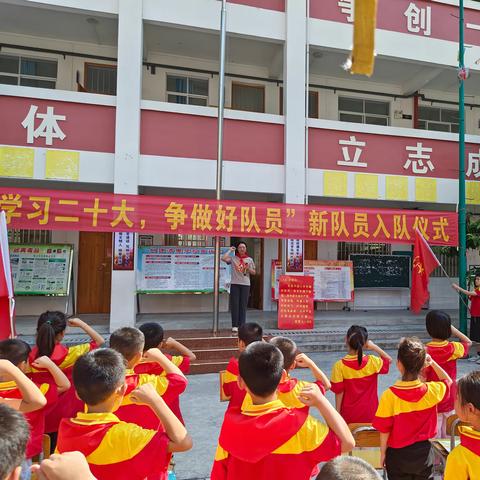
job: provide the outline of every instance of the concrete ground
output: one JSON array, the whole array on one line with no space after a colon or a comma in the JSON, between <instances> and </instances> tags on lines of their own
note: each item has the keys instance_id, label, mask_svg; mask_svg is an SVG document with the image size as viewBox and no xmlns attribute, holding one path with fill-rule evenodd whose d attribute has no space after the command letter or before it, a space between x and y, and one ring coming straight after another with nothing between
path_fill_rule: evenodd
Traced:
<instances>
[{"instance_id":1,"label":"concrete ground","mask_svg":"<svg viewBox=\"0 0 480 480\"><path fill-rule=\"evenodd\" d=\"M189 376L189 384L187 390L181 397L181 406L187 427L193 439L194 445L191 451L175 455L177 480L201 480L208 479L213 461L220 428L227 404L219 402L219 389L218 374L206 374L202 375ZM323 352L309 355L329 376L333 365L342 355L338 352ZM398 373L393 365L390 374L379 376L379 394L398 379ZM480 369L480 365L462 360L458 364L458 377L470 371ZM312 378L308 370L300 369L294 373L297 377L307 380ZM333 403L334 396L330 391L326 395ZM397 352L389 351L393 358Z\"/></svg>"}]
</instances>

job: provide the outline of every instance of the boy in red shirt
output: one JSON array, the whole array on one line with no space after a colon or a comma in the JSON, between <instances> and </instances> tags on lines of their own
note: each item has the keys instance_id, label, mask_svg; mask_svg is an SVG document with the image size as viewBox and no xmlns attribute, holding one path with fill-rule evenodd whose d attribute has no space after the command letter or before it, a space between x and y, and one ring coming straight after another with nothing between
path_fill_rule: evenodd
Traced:
<instances>
[{"instance_id":1,"label":"boy in red shirt","mask_svg":"<svg viewBox=\"0 0 480 480\"><path fill-rule=\"evenodd\" d=\"M86 405L86 413L78 413L75 418L63 419L59 428L57 448L59 452L80 451L86 458L93 476L98 480L143 480L148 477L166 480L171 453L189 450L193 444L185 428L170 410L151 384L145 384L131 392L132 401L149 407L155 412L165 431L147 430L135 424L123 422L113 413L121 402L126 389L124 359L119 353L111 349L99 349L86 354L77 361L73 370L73 382L79 397Z\"/></svg>"},{"instance_id":2,"label":"boy in red shirt","mask_svg":"<svg viewBox=\"0 0 480 480\"><path fill-rule=\"evenodd\" d=\"M283 355L276 346L263 342L253 342L239 356L239 385L246 390L252 399L252 404L241 410L231 409L226 412L220 434L215 460L211 474L211 480L269 480L273 478L277 480L309 480L315 466L322 461L327 461L343 452L349 452L354 446L354 441L348 427L340 416L321 393L317 385L311 384L305 387L299 395L306 405L316 407L327 422L327 426L308 415L308 409L287 408L277 397L277 388L284 372L283 367Z\"/></svg>"},{"instance_id":3,"label":"boy in red shirt","mask_svg":"<svg viewBox=\"0 0 480 480\"><path fill-rule=\"evenodd\" d=\"M478 480L480 477L480 371L470 372L470 373L459 380L455 405L455 410L460 420L471 425L467 427L460 427L460 444L450 454L447 459L444 480Z\"/></svg>"},{"instance_id":4,"label":"boy in red shirt","mask_svg":"<svg viewBox=\"0 0 480 480\"><path fill-rule=\"evenodd\" d=\"M122 421L134 423L144 428L155 429L161 427L157 417L148 407L135 404L130 397L130 393L138 387L144 384L149 383L153 385L156 391L163 399L176 416L183 422L179 408L178 397L184 392L187 385L187 379L178 367L171 362L159 349L153 348L144 353L144 335L140 330L132 327L124 327L112 333L110 339L110 347L122 354L127 362L126 380L127 388L121 404L115 413ZM142 374L135 373L134 368L143 359L149 362L159 364L164 372L162 375Z\"/></svg>"},{"instance_id":5,"label":"boy in red shirt","mask_svg":"<svg viewBox=\"0 0 480 480\"><path fill-rule=\"evenodd\" d=\"M237 381L238 377L238 358L232 357L228 363L221 387L224 396L229 400L229 404L227 410L234 408L240 408L244 400L246 394L245 390L239 388ZM261 326L254 322L248 322L241 325L238 330L238 347L240 354L244 351L247 346L252 343L258 341L262 341L263 337L263 330Z\"/></svg>"},{"instance_id":6,"label":"boy in red shirt","mask_svg":"<svg viewBox=\"0 0 480 480\"><path fill-rule=\"evenodd\" d=\"M381 464L386 466L389 480L403 480L407 478L414 480L426 480L431 478L433 465L430 440L436 435L437 417L437 406L445 398L451 385L452 381L446 372L427 354L424 346L418 338L402 338L398 351L397 367L402 376L402 380L397 382L382 394L373 424L380 433L381 453ZM437 376L441 381L424 383L419 379L420 373L425 366L433 368Z\"/></svg>"},{"instance_id":7,"label":"boy in red shirt","mask_svg":"<svg viewBox=\"0 0 480 480\"><path fill-rule=\"evenodd\" d=\"M446 428L447 424L447 418L454 413L454 402L456 394L457 360L466 356L472 343L468 337L463 334L452 325L450 317L447 313L439 310L431 310L426 317L426 327L427 331L432 338L432 341L426 344L427 352L435 362L447 372L453 382L451 387L444 399L437 407L438 416L437 429L437 438L447 438ZM422 373L427 381L438 381L439 379L432 368L428 368ZM449 342L448 339L452 336L459 338L460 342Z\"/></svg>"}]
</instances>

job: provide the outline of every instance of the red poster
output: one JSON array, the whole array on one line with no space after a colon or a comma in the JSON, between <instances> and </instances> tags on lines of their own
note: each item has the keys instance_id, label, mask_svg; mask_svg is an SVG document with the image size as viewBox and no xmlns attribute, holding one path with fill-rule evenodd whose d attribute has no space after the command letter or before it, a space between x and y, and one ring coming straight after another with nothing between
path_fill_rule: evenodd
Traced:
<instances>
[{"instance_id":1,"label":"red poster","mask_svg":"<svg viewBox=\"0 0 480 480\"><path fill-rule=\"evenodd\" d=\"M314 325L314 278L310 276L303 276L283 275L280 277L279 288L278 318L278 329L313 329Z\"/></svg>"}]
</instances>

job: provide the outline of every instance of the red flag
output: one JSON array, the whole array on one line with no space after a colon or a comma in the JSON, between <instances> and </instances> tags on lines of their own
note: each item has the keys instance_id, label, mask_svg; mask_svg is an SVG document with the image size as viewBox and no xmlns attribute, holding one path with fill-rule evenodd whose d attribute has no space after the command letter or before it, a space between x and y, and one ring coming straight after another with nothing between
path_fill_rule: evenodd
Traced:
<instances>
[{"instance_id":1,"label":"red flag","mask_svg":"<svg viewBox=\"0 0 480 480\"><path fill-rule=\"evenodd\" d=\"M413 312L419 312L429 297L429 292L428 287L429 281L429 277L433 270L438 267L440 263L431 249L424 237L416 229L415 234L415 238L413 260L411 293L411 305L410 307Z\"/></svg>"}]
</instances>

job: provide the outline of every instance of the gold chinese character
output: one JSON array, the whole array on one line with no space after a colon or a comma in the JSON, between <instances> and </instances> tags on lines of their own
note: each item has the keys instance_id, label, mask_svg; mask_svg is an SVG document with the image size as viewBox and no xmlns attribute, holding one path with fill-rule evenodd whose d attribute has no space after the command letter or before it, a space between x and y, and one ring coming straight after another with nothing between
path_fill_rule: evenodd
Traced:
<instances>
[{"instance_id":1,"label":"gold chinese character","mask_svg":"<svg viewBox=\"0 0 480 480\"><path fill-rule=\"evenodd\" d=\"M170 230L177 230L179 225L185 225L185 220L187 216L183 207L183 205L175 202L170 202L169 206L165 210L164 215L167 221L170 225Z\"/></svg>"},{"instance_id":2,"label":"gold chinese character","mask_svg":"<svg viewBox=\"0 0 480 480\"><path fill-rule=\"evenodd\" d=\"M108 213L108 209L104 208L102 210L99 206L99 198L95 198L94 205L92 208L85 208L82 210L86 213L92 213L92 227L96 227L98 223L98 215L102 213Z\"/></svg>"},{"instance_id":3,"label":"gold chinese character","mask_svg":"<svg viewBox=\"0 0 480 480\"><path fill-rule=\"evenodd\" d=\"M70 222L72 223L79 222L79 217L71 216L55 216L54 218L56 222ZM67 205L78 206L78 200L60 200L58 201L59 205Z\"/></svg>"},{"instance_id":4,"label":"gold chinese character","mask_svg":"<svg viewBox=\"0 0 480 480\"><path fill-rule=\"evenodd\" d=\"M216 217L217 225L216 230L218 231L222 230L228 232L232 232L234 223L237 218L234 214L237 208L233 206L226 206L225 209L220 204L216 211Z\"/></svg>"},{"instance_id":5,"label":"gold chinese character","mask_svg":"<svg viewBox=\"0 0 480 480\"><path fill-rule=\"evenodd\" d=\"M391 235L390 234L387 229L384 223L382 216L379 214L376 215L378 221L378 225L374 233L373 232L373 237L375 238L381 233L379 232L383 232L383 236L388 239L389 239Z\"/></svg>"},{"instance_id":6,"label":"gold chinese character","mask_svg":"<svg viewBox=\"0 0 480 480\"><path fill-rule=\"evenodd\" d=\"M411 238L408 232L408 230L406 222L406 215L402 214L404 215L395 215L393 216L394 224L394 238L397 239L404 239L404 238L408 240Z\"/></svg>"},{"instance_id":7,"label":"gold chinese character","mask_svg":"<svg viewBox=\"0 0 480 480\"><path fill-rule=\"evenodd\" d=\"M369 237L368 213L354 213L354 232L353 237L356 238L362 236L366 238L370 238Z\"/></svg>"},{"instance_id":8,"label":"gold chinese character","mask_svg":"<svg viewBox=\"0 0 480 480\"><path fill-rule=\"evenodd\" d=\"M328 212L324 211L319 212L312 209L309 213L309 232L311 235L326 237L326 231L328 223L328 218L324 218L328 215Z\"/></svg>"},{"instance_id":9,"label":"gold chinese character","mask_svg":"<svg viewBox=\"0 0 480 480\"><path fill-rule=\"evenodd\" d=\"M281 212L281 208L267 208L266 217L265 234L275 232L279 234L283 234L282 223Z\"/></svg>"},{"instance_id":10,"label":"gold chinese character","mask_svg":"<svg viewBox=\"0 0 480 480\"><path fill-rule=\"evenodd\" d=\"M32 196L28 198L32 203L33 208L37 211L27 214L27 218L30 219L41 217L38 221L38 224L43 225L48 224L49 218L49 210L51 199L50 197L42 196Z\"/></svg>"},{"instance_id":11,"label":"gold chinese character","mask_svg":"<svg viewBox=\"0 0 480 480\"><path fill-rule=\"evenodd\" d=\"M127 212L133 212L135 208L131 207L127 207L127 203L126 199L121 199L121 207L115 206L111 207L113 211L118 211L119 213L117 217L110 223L111 227L114 228L122 221L130 228L133 226L133 222L127 217Z\"/></svg>"},{"instance_id":12,"label":"gold chinese character","mask_svg":"<svg viewBox=\"0 0 480 480\"><path fill-rule=\"evenodd\" d=\"M210 208L208 204L202 205L204 204L197 204L195 203L191 214L191 218L193 222L192 225L193 230L199 230L203 231L213 229L210 223L213 212Z\"/></svg>"},{"instance_id":13,"label":"gold chinese character","mask_svg":"<svg viewBox=\"0 0 480 480\"><path fill-rule=\"evenodd\" d=\"M434 232L433 240L437 240L440 239L446 242L448 242L450 237L449 236L445 231L445 227L449 227L448 219L445 217L440 217L439 221L432 221L432 225Z\"/></svg>"},{"instance_id":14,"label":"gold chinese character","mask_svg":"<svg viewBox=\"0 0 480 480\"><path fill-rule=\"evenodd\" d=\"M0 210L5 211L6 219L6 223L9 224L12 218L21 217L21 212L16 212L17 209L21 209L22 203L21 196L18 194L2 194L0 201Z\"/></svg>"}]
</instances>

